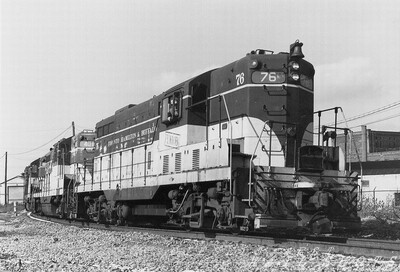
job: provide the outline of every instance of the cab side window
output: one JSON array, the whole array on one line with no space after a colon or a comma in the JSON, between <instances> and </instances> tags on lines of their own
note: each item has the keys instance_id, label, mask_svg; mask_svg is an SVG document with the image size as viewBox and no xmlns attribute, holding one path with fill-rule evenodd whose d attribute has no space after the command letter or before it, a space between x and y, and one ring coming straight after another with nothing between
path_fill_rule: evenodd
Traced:
<instances>
[{"instance_id":1,"label":"cab side window","mask_svg":"<svg viewBox=\"0 0 400 272\"><path fill-rule=\"evenodd\" d=\"M166 97L162 100L162 123L167 124L172 124L177 122L182 116L182 109L181 111L182 103L182 97L181 92L176 92Z\"/></svg>"}]
</instances>

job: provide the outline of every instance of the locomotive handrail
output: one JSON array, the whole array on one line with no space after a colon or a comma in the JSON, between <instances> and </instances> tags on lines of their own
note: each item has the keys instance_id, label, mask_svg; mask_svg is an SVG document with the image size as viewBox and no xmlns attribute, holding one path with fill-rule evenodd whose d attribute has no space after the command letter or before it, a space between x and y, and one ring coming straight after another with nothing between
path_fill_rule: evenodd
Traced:
<instances>
[{"instance_id":1,"label":"locomotive handrail","mask_svg":"<svg viewBox=\"0 0 400 272\"><path fill-rule=\"evenodd\" d=\"M226 100L224 95L220 95L222 96L226 112L228 118L228 122L230 127L230 143L229 160L229 164L230 168L229 175L230 191L231 195L233 194L232 181L232 151L232 135L233 131L232 124L229 112L227 105Z\"/></svg>"},{"instance_id":2,"label":"locomotive handrail","mask_svg":"<svg viewBox=\"0 0 400 272\"><path fill-rule=\"evenodd\" d=\"M291 125L295 127L296 130L298 126L294 123L283 122L268 120L266 120L263 125L262 131L261 132L259 136L255 130L255 132L259 140L256 145L253 153L251 157L250 162L252 162L254 158L259 143L261 142L263 151L267 153L269 159L268 166L271 167L272 152L272 129L273 123L283 124L287 125ZM261 140L262 134L263 134L265 130L269 136L269 148L267 151ZM248 201L249 207L251 204L251 190L252 184L251 180L252 174L252 169L253 168L249 167L249 181L248 185L249 195ZM268 124L270 128L269 130L265 129L265 126ZM296 152L296 139L295 141L294 149ZM295 158L294 165L296 164L296 160Z\"/></svg>"},{"instance_id":3,"label":"locomotive handrail","mask_svg":"<svg viewBox=\"0 0 400 272\"><path fill-rule=\"evenodd\" d=\"M246 116L253 130L256 135L257 139L258 137L258 141L257 146L259 142L260 143L262 144L261 138L259 137L257 132L252 122L251 121L250 117L246 114L242 115L245 116Z\"/></svg>"},{"instance_id":4,"label":"locomotive handrail","mask_svg":"<svg viewBox=\"0 0 400 272\"><path fill-rule=\"evenodd\" d=\"M304 172L298 172L290 173L286 172L268 171L257 172L263 174L269 174L273 173L277 175L285 176L289 176L300 175L303 177L316 178L321 178L321 174L316 174ZM344 175L343 176L339 175L331 175L325 174L322 176L328 178L347 179L353 179L352 177Z\"/></svg>"},{"instance_id":5,"label":"locomotive handrail","mask_svg":"<svg viewBox=\"0 0 400 272\"><path fill-rule=\"evenodd\" d=\"M337 117L338 109L341 109L342 113L343 111L341 107L332 107L334 108L329 108L324 110L320 110L313 113L316 114L318 114L318 145L320 145L321 126L320 121L321 123L321 118L322 112L324 112L334 110L335 112L335 120L334 124L335 132L336 134L337 122ZM335 147L336 145L336 138L335 140Z\"/></svg>"},{"instance_id":6,"label":"locomotive handrail","mask_svg":"<svg viewBox=\"0 0 400 272\"><path fill-rule=\"evenodd\" d=\"M259 143L261 143L264 149L264 146L261 140L262 135L265 130L265 126L268 122L269 124L269 120L266 120L263 125L260 135L258 135L254 127L252 126L258 138L258 140L252 155L250 159L249 174L248 188L249 192L248 203L250 207L251 205L251 201L252 201L251 197L252 183L252 171L251 162L253 161L256 151L258 147ZM270 163L270 158L271 160L270 151L269 153L266 149L266 152L269 158L269 165ZM250 122L251 124L251 122L248 116L247 116Z\"/></svg>"},{"instance_id":7,"label":"locomotive handrail","mask_svg":"<svg viewBox=\"0 0 400 272\"><path fill-rule=\"evenodd\" d=\"M270 141L269 152L270 153L269 158L269 166L271 166L271 162L272 144L272 127L274 123L279 124L286 125L290 125L294 127L296 132L297 130L297 124L288 122L272 121L271 120L269 121L270 125L270 130L269 132L267 131L270 137ZM294 142L294 154L296 154L297 144L297 139L295 139ZM288 135L288 131L286 134L286 147L287 145ZM294 156L294 165L296 165L296 156ZM286 151L287 153L287 149L285 149ZM264 126L265 128L265 125Z\"/></svg>"},{"instance_id":8,"label":"locomotive handrail","mask_svg":"<svg viewBox=\"0 0 400 272\"><path fill-rule=\"evenodd\" d=\"M249 195L248 199L249 207L251 204L251 183L252 169L251 165L254 158L255 153L258 147L258 144L261 143L262 145L261 136L259 136L254 126L251 121L250 117L246 114L245 116L246 116L252 128L258 139L255 149L250 159L249 164L249 177L248 181ZM264 128L265 124L264 124L262 132L263 130L264 132Z\"/></svg>"},{"instance_id":9,"label":"locomotive handrail","mask_svg":"<svg viewBox=\"0 0 400 272\"><path fill-rule=\"evenodd\" d=\"M203 100L190 105L185 108L186 110L190 110L194 107L200 105L205 104L205 120L206 126L205 124L206 134L205 132L206 140L206 148L208 151L208 144L209 138L208 134L209 126L209 102L211 99L207 97L207 98Z\"/></svg>"},{"instance_id":10,"label":"locomotive handrail","mask_svg":"<svg viewBox=\"0 0 400 272\"><path fill-rule=\"evenodd\" d=\"M152 136L151 143L145 143L144 146L145 151L144 154L144 171L143 169L144 177L144 185L146 185L146 177L147 177L146 173L147 173L146 169L147 165L146 166L147 158L147 147L148 145L152 145L154 142L155 136L159 123L159 119L160 121L159 117L156 122L156 125ZM133 179L133 176L132 177Z\"/></svg>"},{"instance_id":11,"label":"locomotive handrail","mask_svg":"<svg viewBox=\"0 0 400 272\"><path fill-rule=\"evenodd\" d=\"M331 110L335 110L335 122L334 127L328 126L324 126L327 128L334 128L336 133L336 129L339 129L344 130L345 138L345 162L346 164L348 154L347 153L347 134L348 132L350 138L349 143L350 141L349 148L349 156L350 156L352 152L352 148L353 144L355 147L355 151L360 167L360 180L363 180L363 167L361 161L356 144L354 142L353 132L351 129L347 128L341 128L337 127L337 113L338 109L340 109L347 126L347 122L343 112L343 109L340 107L334 107L336 108L332 108L320 111L314 112L315 113L313 114L318 113L319 119L320 122L320 117L322 112ZM320 128L320 124L319 122L318 129L319 129L318 136L318 146L320 143L320 134L321 136ZM351 157L349 157L348 164L349 169L350 173L352 171L351 164ZM360 200L362 197L362 187L359 188L359 192ZM362 206L362 201L360 201L360 206L361 204L360 210ZM335 139L335 147L336 145L336 137Z\"/></svg>"}]
</instances>

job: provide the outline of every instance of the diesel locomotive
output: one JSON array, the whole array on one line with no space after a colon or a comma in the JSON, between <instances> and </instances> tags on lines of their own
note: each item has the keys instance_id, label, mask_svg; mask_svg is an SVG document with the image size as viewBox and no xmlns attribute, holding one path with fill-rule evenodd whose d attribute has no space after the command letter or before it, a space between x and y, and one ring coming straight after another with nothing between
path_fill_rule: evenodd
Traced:
<instances>
[{"instance_id":1,"label":"diesel locomotive","mask_svg":"<svg viewBox=\"0 0 400 272\"><path fill-rule=\"evenodd\" d=\"M45 156L34 161L25 169L26 185L26 206L33 212L68 218L80 218L112 224L135 223L145 218L153 222L162 222L184 227L243 230L303 229L318 233L327 233L337 230L359 230L361 221L357 214L358 174L347 169L345 152L335 145L336 126L330 131L318 129L323 142L314 144L314 117L326 111L314 112L314 66L303 58L302 43L297 41L290 45L289 52L276 53L260 49L252 51L242 58L225 66L198 75L140 104L130 104L97 123L94 130L85 130L69 138L58 141Z\"/></svg>"}]
</instances>

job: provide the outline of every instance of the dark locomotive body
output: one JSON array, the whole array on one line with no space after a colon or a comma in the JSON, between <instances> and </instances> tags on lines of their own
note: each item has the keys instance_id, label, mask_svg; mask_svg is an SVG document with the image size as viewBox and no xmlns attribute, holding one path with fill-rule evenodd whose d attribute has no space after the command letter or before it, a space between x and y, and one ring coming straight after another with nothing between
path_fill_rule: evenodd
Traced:
<instances>
[{"instance_id":1,"label":"dark locomotive body","mask_svg":"<svg viewBox=\"0 0 400 272\"><path fill-rule=\"evenodd\" d=\"M64 146L58 142L50 154L51 158L33 162L27 169L27 179L31 189L27 195L32 211L72 218L83 217L96 221L120 224L137 221L144 217L159 218L168 223L195 228L280 229L306 228L316 232L330 232L334 229L359 229L360 222L357 212L357 175L345 170L344 156L337 146L313 146L313 85L314 67L302 58L301 43L297 42L290 47L290 53L275 54L264 50L256 50L240 60L190 79L147 101L137 105L129 105L96 124L96 133L87 131L65 140ZM36 169L47 169L47 180L35 172ZM62 168L53 177L49 172Z\"/></svg>"}]
</instances>

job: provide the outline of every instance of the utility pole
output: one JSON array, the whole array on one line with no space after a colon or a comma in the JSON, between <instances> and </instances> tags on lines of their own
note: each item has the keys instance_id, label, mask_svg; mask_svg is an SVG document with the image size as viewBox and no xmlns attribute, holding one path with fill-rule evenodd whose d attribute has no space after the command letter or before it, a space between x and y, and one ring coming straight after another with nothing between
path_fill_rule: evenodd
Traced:
<instances>
[{"instance_id":1,"label":"utility pole","mask_svg":"<svg viewBox=\"0 0 400 272\"><path fill-rule=\"evenodd\" d=\"M75 136L75 125L73 120L72 123L72 133L73 135L71 136Z\"/></svg>"},{"instance_id":2,"label":"utility pole","mask_svg":"<svg viewBox=\"0 0 400 272\"><path fill-rule=\"evenodd\" d=\"M5 203L3 204L7 205L7 152L5 152L5 179L4 184L5 188L4 191L5 199Z\"/></svg>"}]
</instances>

